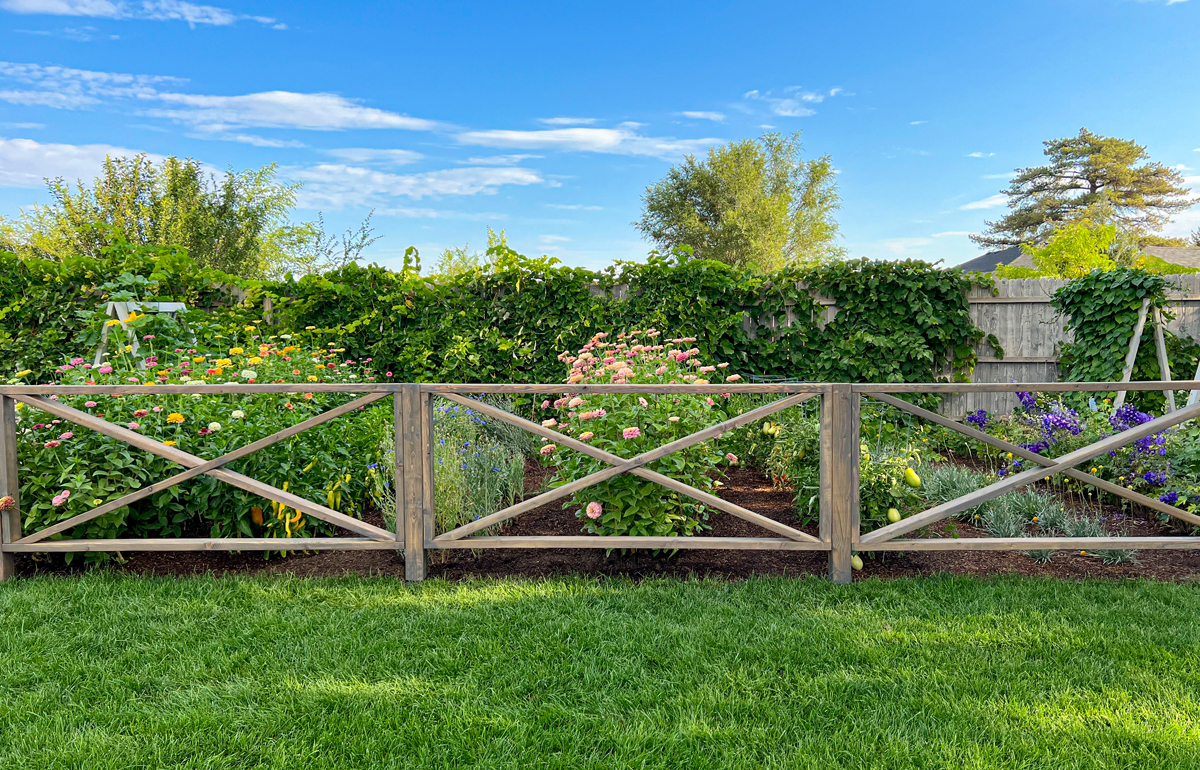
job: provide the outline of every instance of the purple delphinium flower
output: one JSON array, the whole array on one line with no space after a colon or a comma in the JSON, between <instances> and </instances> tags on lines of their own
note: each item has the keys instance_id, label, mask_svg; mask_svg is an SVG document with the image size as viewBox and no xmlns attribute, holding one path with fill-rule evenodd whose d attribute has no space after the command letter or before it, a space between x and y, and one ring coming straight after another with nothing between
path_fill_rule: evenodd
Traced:
<instances>
[{"instance_id":1,"label":"purple delphinium flower","mask_svg":"<svg viewBox=\"0 0 1200 770\"><path fill-rule=\"evenodd\" d=\"M1026 409L1033 411L1036 407L1036 397L1034 394L1027 392L1018 392L1016 394L1022 406Z\"/></svg>"},{"instance_id":2,"label":"purple delphinium flower","mask_svg":"<svg viewBox=\"0 0 1200 770\"><path fill-rule=\"evenodd\" d=\"M976 426L977 430L984 431L989 421L989 417L985 409L980 409L977 411L966 416L966 421Z\"/></svg>"},{"instance_id":3,"label":"purple delphinium flower","mask_svg":"<svg viewBox=\"0 0 1200 770\"><path fill-rule=\"evenodd\" d=\"M1166 483L1168 479L1168 474L1161 471L1149 471L1144 474L1142 478L1148 483L1155 486L1160 486Z\"/></svg>"},{"instance_id":4,"label":"purple delphinium flower","mask_svg":"<svg viewBox=\"0 0 1200 770\"><path fill-rule=\"evenodd\" d=\"M1177 491L1172 490L1163 494L1159 497L1159 501L1169 504L1175 504L1178 500L1179 496Z\"/></svg>"}]
</instances>

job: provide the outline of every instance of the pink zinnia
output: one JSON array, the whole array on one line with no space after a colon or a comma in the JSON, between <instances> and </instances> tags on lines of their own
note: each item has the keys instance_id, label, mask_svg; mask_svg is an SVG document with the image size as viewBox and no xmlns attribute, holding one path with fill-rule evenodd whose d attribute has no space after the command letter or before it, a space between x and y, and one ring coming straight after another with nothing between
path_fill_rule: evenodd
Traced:
<instances>
[{"instance_id":1,"label":"pink zinnia","mask_svg":"<svg viewBox=\"0 0 1200 770\"><path fill-rule=\"evenodd\" d=\"M88 408L92 408L97 406L97 402L93 401L87 401L84 405Z\"/></svg>"},{"instance_id":2,"label":"pink zinnia","mask_svg":"<svg viewBox=\"0 0 1200 770\"><path fill-rule=\"evenodd\" d=\"M104 365L100 367L98 371L102 374L108 374L112 372L113 368L108 365Z\"/></svg>"},{"instance_id":3,"label":"pink zinnia","mask_svg":"<svg viewBox=\"0 0 1200 770\"><path fill-rule=\"evenodd\" d=\"M84 359L78 357L70 359L70 364L76 366L80 365L84 363Z\"/></svg>"},{"instance_id":4,"label":"pink zinnia","mask_svg":"<svg viewBox=\"0 0 1200 770\"><path fill-rule=\"evenodd\" d=\"M148 416L149 412L145 409L139 409L134 412L134 417L142 418Z\"/></svg>"},{"instance_id":5,"label":"pink zinnia","mask_svg":"<svg viewBox=\"0 0 1200 770\"><path fill-rule=\"evenodd\" d=\"M642 407L648 407L648 403L646 399L643 397L639 397L639 402Z\"/></svg>"},{"instance_id":6,"label":"pink zinnia","mask_svg":"<svg viewBox=\"0 0 1200 770\"><path fill-rule=\"evenodd\" d=\"M586 431L588 432L581 433L578 438L582 441L587 441L591 439L594 435L594 433L590 431Z\"/></svg>"},{"instance_id":7,"label":"pink zinnia","mask_svg":"<svg viewBox=\"0 0 1200 770\"><path fill-rule=\"evenodd\" d=\"M547 399L542 402L541 407L543 409L549 409L551 405L551 402Z\"/></svg>"},{"instance_id":8,"label":"pink zinnia","mask_svg":"<svg viewBox=\"0 0 1200 770\"><path fill-rule=\"evenodd\" d=\"M539 451L542 456L549 456L556 450L557 446L552 444L548 444L541 447Z\"/></svg>"},{"instance_id":9,"label":"pink zinnia","mask_svg":"<svg viewBox=\"0 0 1200 770\"><path fill-rule=\"evenodd\" d=\"M626 427L622 433L624 439L628 440L637 438L641 436L640 428L636 427Z\"/></svg>"},{"instance_id":10,"label":"pink zinnia","mask_svg":"<svg viewBox=\"0 0 1200 770\"><path fill-rule=\"evenodd\" d=\"M159 406L152 407L154 412L158 413L163 411L163 407Z\"/></svg>"},{"instance_id":11,"label":"pink zinnia","mask_svg":"<svg viewBox=\"0 0 1200 770\"><path fill-rule=\"evenodd\" d=\"M735 382L741 379L741 376L738 374L733 374L726 377L726 382Z\"/></svg>"},{"instance_id":12,"label":"pink zinnia","mask_svg":"<svg viewBox=\"0 0 1200 770\"><path fill-rule=\"evenodd\" d=\"M73 432L63 432L59 437L59 439L64 440L68 440L74 437Z\"/></svg>"},{"instance_id":13,"label":"pink zinnia","mask_svg":"<svg viewBox=\"0 0 1200 770\"><path fill-rule=\"evenodd\" d=\"M136 422L129 422L127 427L131 430L139 430L141 426Z\"/></svg>"},{"instance_id":14,"label":"pink zinnia","mask_svg":"<svg viewBox=\"0 0 1200 770\"><path fill-rule=\"evenodd\" d=\"M737 456L731 453L727 453L725 456L726 460L732 465L736 465L738 462Z\"/></svg>"},{"instance_id":15,"label":"pink zinnia","mask_svg":"<svg viewBox=\"0 0 1200 770\"><path fill-rule=\"evenodd\" d=\"M666 373L668 367L664 365L659 367L655 371L656 375L660 376Z\"/></svg>"},{"instance_id":16,"label":"pink zinnia","mask_svg":"<svg viewBox=\"0 0 1200 770\"><path fill-rule=\"evenodd\" d=\"M544 420L541 424L542 426L548 428L554 427L557 423L556 419L551 418Z\"/></svg>"},{"instance_id":17,"label":"pink zinnia","mask_svg":"<svg viewBox=\"0 0 1200 770\"><path fill-rule=\"evenodd\" d=\"M62 505L68 500L70 492L65 490L60 493L52 498L52 503L56 508Z\"/></svg>"},{"instance_id":18,"label":"pink zinnia","mask_svg":"<svg viewBox=\"0 0 1200 770\"><path fill-rule=\"evenodd\" d=\"M603 512L603 508L601 503L593 501L588 504L586 508L586 515L593 520L600 518Z\"/></svg>"}]
</instances>

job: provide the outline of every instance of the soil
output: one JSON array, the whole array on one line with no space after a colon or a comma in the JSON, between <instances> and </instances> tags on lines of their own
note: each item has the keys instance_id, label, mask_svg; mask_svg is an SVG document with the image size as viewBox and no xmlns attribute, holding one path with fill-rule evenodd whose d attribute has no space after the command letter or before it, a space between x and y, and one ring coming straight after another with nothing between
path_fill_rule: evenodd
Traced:
<instances>
[{"instance_id":1,"label":"soil","mask_svg":"<svg viewBox=\"0 0 1200 770\"><path fill-rule=\"evenodd\" d=\"M429 552L428 576L459 581L475 577L542 577L578 574L620 575L636 579L664 576L739 579L755 576L827 575L827 554L820 552L682 550L669 557L648 552L610 553L595 549L491 549ZM945 573L979 576L1002 574L1036 575L1071 579L1094 578L1146 578L1171 582L1200 582L1200 551L1145 550L1137 553L1137 563L1106 564L1097 556L1059 550L1048 563L1040 563L1020 552L972 551L879 553L866 555L866 566L854 576L887 579ZM198 552L136 552L110 564L118 572L148 575L238 574L246 575L289 574L300 576L383 575L403 577L405 567L399 555L391 551L326 551L265 559L261 553ZM735 469L725 480L720 497L815 535L816 525L800 526L791 491L775 489L769 480L753 469ZM508 521L497 535L579 535L581 530L574 508L563 509L560 502L553 502ZM1178 535L1158 521L1112 508L1104 511L1105 526L1113 533L1134 536ZM776 536L755 525L721 512L712 512L706 536L751 537ZM60 555L17 555L18 575L79 573L81 559L72 566L65 565ZM958 538L985 537L988 533L958 521L937 524L935 536L947 536L947 524ZM543 488L547 470L532 462L526 470L526 489L535 494ZM366 515L367 522L383 526L381 514Z\"/></svg>"}]
</instances>

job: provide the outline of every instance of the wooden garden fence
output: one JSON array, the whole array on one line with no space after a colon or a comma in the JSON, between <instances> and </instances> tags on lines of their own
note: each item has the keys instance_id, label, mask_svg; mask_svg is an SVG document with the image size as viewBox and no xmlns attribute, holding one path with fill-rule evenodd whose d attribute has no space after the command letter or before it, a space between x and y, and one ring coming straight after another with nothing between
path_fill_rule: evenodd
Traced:
<instances>
[{"instance_id":1,"label":"wooden garden fence","mask_svg":"<svg viewBox=\"0 0 1200 770\"><path fill-rule=\"evenodd\" d=\"M13 554L101 551L314 550L394 549L403 553L408 580L425 579L427 551L443 549L536 548L805 550L827 552L830 578L839 583L849 582L854 552L939 550L1200 549L1200 536L1136 537L905 538L910 533L1043 478L1061 474L1197 526L1200 516L1093 476L1074 467L1108 451L1175 426L1200 415L1198 402L1056 458L1047 458L905 401L898 395L920 394L1200 389L1200 381L1120 383L928 383L920 384L784 383L700 385L426 384L247 384L132 386L0 386L0 497L11 497L14 504L0 512L0 580L13 575ZM456 402L607 463L608 467L442 534L434 528L433 398L439 397ZM983 442L1038 466L868 533L859 532L859 456L860 405L867 397ZM655 460L814 398L820 398L819 522L817 535L809 534L647 468ZM230 470L225 466L252 453L389 396L394 404L396 521L394 533ZM17 401L180 464L184 471L36 532L22 532L17 445ZM359 394L356 399L214 459L202 458L72 407L59 400L66 395L286 393L311 392ZM776 394L778 398L760 407L631 458L623 458L470 397L481 394L556 396L569 393L661 395L735 393ZM50 539L81 524L180 483L204 474L347 530L352 537L273 538ZM624 472L635 475L761 527L772 537L501 536L476 533Z\"/></svg>"}]
</instances>

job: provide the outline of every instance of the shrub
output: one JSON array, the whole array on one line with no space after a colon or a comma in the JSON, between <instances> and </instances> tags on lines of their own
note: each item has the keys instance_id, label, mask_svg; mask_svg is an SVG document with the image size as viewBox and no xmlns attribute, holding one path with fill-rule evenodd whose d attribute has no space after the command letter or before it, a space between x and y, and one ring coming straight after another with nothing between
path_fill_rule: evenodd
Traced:
<instances>
[{"instance_id":1,"label":"shrub","mask_svg":"<svg viewBox=\"0 0 1200 770\"><path fill-rule=\"evenodd\" d=\"M658 342L660 332L651 329L616 335L614 342L606 341L608 333L598 333L575 354L563 353L559 358L570 367L563 397L542 402L540 412L544 425L622 457L630 457L717 423L724 416L712 396L679 394L651 399L631 394L575 395L569 385L594 383L695 384L741 379L737 374L726 374L727 364L704 365L693 337L670 339L669 345ZM564 507L575 505L584 531L592 534L646 536L693 535L706 526L707 510L702 504L642 478L624 473L576 493ZM723 457L718 440L707 440L652 462L647 467L707 492L715 491L723 464L736 462L735 456ZM556 473L552 486L561 486L606 468L607 464L547 441L538 450Z\"/></svg>"}]
</instances>

